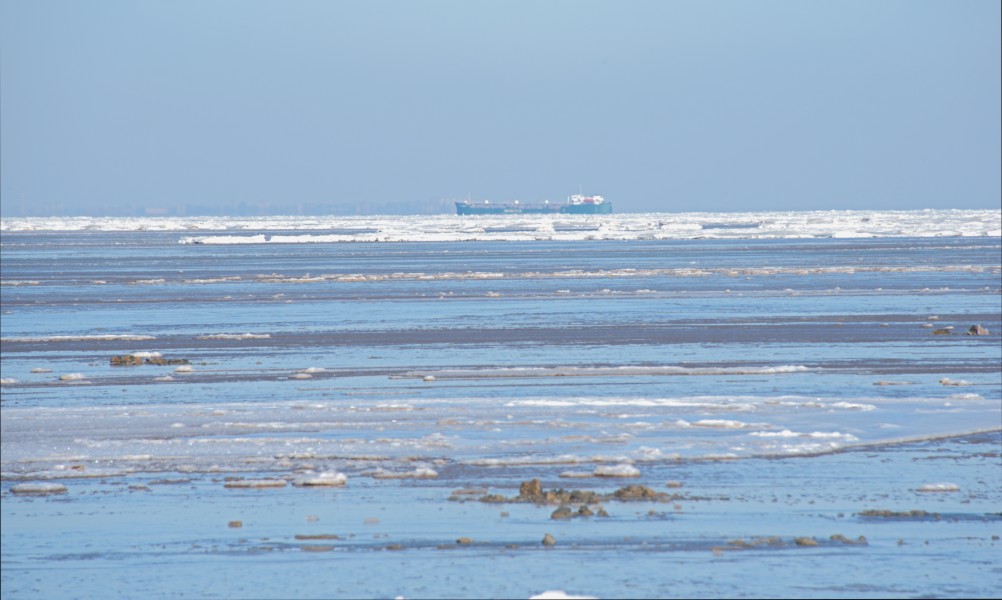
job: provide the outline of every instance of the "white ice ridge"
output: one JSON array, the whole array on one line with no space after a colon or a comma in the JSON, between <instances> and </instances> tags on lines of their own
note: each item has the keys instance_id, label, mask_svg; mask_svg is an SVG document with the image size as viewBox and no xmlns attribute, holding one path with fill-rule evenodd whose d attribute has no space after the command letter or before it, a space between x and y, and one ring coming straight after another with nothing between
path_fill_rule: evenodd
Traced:
<instances>
[{"instance_id":1,"label":"white ice ridge","mask_svg":"<svg viewBox=\"0 0 1002 600\"><path fill-rule=\"evenodd\" d=\"M401 378L424 378L430 376L438 379L529 378L583 376L657 376L676 375L680 376L695 375L759 375L800 373L812 371L809 367L784 365L768 367L707 367L649 366L593 367L522 367L469 369L451 369L427 371L410 371L394 377Z\"/></svg>"},{"instance_id":2,"label":"white ice ridge","mask_svg":"<svg viewBox=\"0 0 1002 600\"><path fill-rule=\"evenodd\" d=\"M623 213L607 215L518 215L460 216L454 215L345 217L331 216L207 217L21 217L0 220L0 231L20 232L37 231L166 231L189 232L180 242L186 244L237 244L376 241L422 241L626 239L685 239L708 238L731 239L808 238L837 238L971 236L1002 237L1002 211L994 209L976 210L927 210L908 211L805 211L728 213ZM267 231L300 231L308 233L267 235ZM224 232L220 235L190 235L190 232Z\"/></svg>"}]
</instances>

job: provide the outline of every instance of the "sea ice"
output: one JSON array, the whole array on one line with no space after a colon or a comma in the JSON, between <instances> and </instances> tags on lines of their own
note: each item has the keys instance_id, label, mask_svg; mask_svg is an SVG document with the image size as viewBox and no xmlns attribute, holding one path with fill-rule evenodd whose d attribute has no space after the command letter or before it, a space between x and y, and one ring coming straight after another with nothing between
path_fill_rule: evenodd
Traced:
<instances>
[{"instance_id":1,"label":"sea ice","mask_svg":"<svg viewBox=\"0 0 1002 600\"><path fill-rule=\"evenodd\" d=\"M522 240L629 239L753 239L833 237L972 236L1000 237L999 210L965 210L868 211L864 210L733 213L621 213L591 217L571 223L556 221L549 215L458 216L449 214L426 216L312 217L292 216L240 217L183 216L179 217L25 217L0 220L0 231L74 231L87 230L110 231L218 231L247 230L254 231L297 230L311 233L297 235L257 233L249 235L190 236L179 239L180 244L255 244L330 242Z\"/></svg>"},{"instance_id":2,"label":"sea ice","mask_svg":"<svg viewBox=\"0 0 1002 600\"><path fill-rule=\"evenodd\" d=\"M310 475L299 477L293 481L293 486L304 487L334 487L346 485L347 477L344 473L336 472L325 472L314 475Z\"/></svg>"},{"instance_id":3,"label":"sea ice","mask_svg":"<svg viewBox=\"0 0 1002 600\"><path fill-rule=\"evenodd\" d=\"M933 483L921 485L915 491L922 492L952 492L959 491L959 485L952 483Z\"/></svg>"},{"instance_id":4,"label":"sea ice","mask_svg":"<svg viewBox=\"0 0 1002 600\"><path fill-rule=\"evenodd\" d=\"M271 337L270 334L256 334L252 333L232 334L218 333L220 334L211 334L196 336L197 339L206 340L216 339L221 340L235 340L258 339L267 339Z\"/></svg>"},{"instance_id":5,"label":"sea ice","mask_svg":"<svg viewBox=\"0 0 1002 600\"><path fill-rule=\"evenodd\" d=\"M285 480L277 479L249 479L243 480L227 481L223 486L227 488L277 488L284 487L288 484Z\"/></svg>"},{"instance_id":6,"label":"sea ice","mask_svg":"<svg viewBox=\"0 0 1002 600\"><path fill-rule=\"evenodd\" d=\"M868 411L876 410L876 406L869 404L852 403L848 402L841 401L830 404L834 408L853 410Z\"/></svg>"},{"instance_id":7,"label":"sea ice","mask_svg":"<svg viewBox=\"0 0 1002 600\"><path fill-rule=\"evenodd\" d=\"M742 422L733 420L711 419L702 419L691 424L692 426L713 428L736 429L740 429L748 426L747 424Z\"/></svg>"},{"instance_id":8,"label":"sea ice","mask_svg":"<svg viewBox=\"0 0 1002 600\"><path fill-rule=\"evenodd\" d=\"M981 395L974 393L963 393L961 394L953 394L949 396L950 399L957 400L985 400Z\"/></svg>"},{"instance_id":9,"label":"sea ice","mask_svg":"<svg viewBox=\"0 0 1002 600\"><path fill-rule=\"evenodd\" d=\"M600 477L638 477L642 474L638 469L631 465L627 464L622 464L618 465L600 465L595 468L594 475Z\"/></svg>"},{"instance_id":10,"label":"sea ice","mask_svg":"<svg viewBox=\"0 0 1002 600\"><path fill-rule=\"evenodd\" d=\"M597 598L593 596L568 594L562 590L547 590L542 593L530 596L529 600L597 600Z\"/></svg>"},{"instance_id":11,"label":"sea ice","mask_svg":"<svg viewBox=\"0 0 1002 600\"><path fill-rule=\"evenodd\" d=\"M15 494L30 495L62 494L67 492L67 488L65 485L56 483L25 483L13 486L10 491Z\"/></svg>"},{"instance_id":12,"label":"sea ice","mask_svg":"<svg viewBox=\"0 0 1002 600\"><path fill-rule=\"evenodd\" d=\"M433 469L426 467L420 467L411 471L401 472L393 472L379 469L372 474L372 477L376 479L430 479L438 477L438 473Z\"/></svg>"}]
</instances>

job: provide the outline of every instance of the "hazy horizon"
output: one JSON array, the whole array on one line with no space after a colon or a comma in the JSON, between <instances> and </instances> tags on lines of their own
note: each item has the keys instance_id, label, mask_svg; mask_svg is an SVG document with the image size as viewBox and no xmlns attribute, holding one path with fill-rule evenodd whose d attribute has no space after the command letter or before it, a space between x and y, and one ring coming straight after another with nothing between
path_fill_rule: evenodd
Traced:
<instances>
[{"instance_id":1,"label":"hazy horizon","mask_svg":"<svg viewBox=\"0 0 1002 600\"><path fill-rule=\"evenodd\" d=\"M428 214L450 212L457 198L558 202L578 191L605 196L621 212L994 208L1002 207L1002 47L998 1L798 2L794 1L460 2L347 1L79 2L60 0L41 3L0 0L0 212L3 217L238 214Z\"/></svg>"}]
</instances>

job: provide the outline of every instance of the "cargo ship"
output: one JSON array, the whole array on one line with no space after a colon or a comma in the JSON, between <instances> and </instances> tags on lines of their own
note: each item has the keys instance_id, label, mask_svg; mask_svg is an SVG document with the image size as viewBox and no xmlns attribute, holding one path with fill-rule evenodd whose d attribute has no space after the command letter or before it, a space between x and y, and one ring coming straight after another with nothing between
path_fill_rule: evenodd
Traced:
<instances>
[{"instance_id":1,"label":"cargo ship","mask_svg":"<svg viewBox=\"0 0 1002 600\"><path fill-rule=\"evenodd\" d=\"M612 213L612 205L601 196L572 195L565 204L547 202L539 203L521 203L517 201L501 203L491 203L487 200L481 201L466 200L455 202L457 215L493 215L516 214L608 214Z\"/></svg>"}]
</instances>

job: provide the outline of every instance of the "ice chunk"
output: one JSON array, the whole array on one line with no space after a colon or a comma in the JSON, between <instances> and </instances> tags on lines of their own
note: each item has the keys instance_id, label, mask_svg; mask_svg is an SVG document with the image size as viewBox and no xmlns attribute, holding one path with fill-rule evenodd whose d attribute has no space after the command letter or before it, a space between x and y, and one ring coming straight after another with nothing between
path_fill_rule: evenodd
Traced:
<instances>
[{"instance_id":1,"label":"ice chunk","mask_svg":"<svg viewBox=\"0 0 1002 600\"><path fill-rule=\"evenodd\" d=\"M42 483L24 483L13 486L10 491L15 494L22 495L36 495L59 494L67 493L67 488L65 485L56 483Z\"/></svg>"},{"instance_id":2,"label":"ice chunk","mask_svg":"<svg viewBox=\"0 0 1002 600\"><path fill-rule=\"evenodd\" d=\"M568 594L562 590L547 590L542 593L530 596L529 600L597 600L597 597L593 596Z\"/></svg>"},{"instance_id":3,"label":"ice chunk","mask_svg":"<svg viewBox=\"0 0 1002 600\"><path fill-rule=\"evenodd\" d=\"M952 492L959 491L959 485L952 483L931 483L922 485L915 490L919 492Z\"/></svg>"},{"instance_id":4,"label":"ice chunk","mask_svg":"<svg viewBox=\"0 0 1002 600\"><path fill-rule=\"evenodd\" d=\"M427 479L438 477L438 473L433 469L426 467L419 467L412 471L402 472L392 472L379 469L371 475L377 479L402 479L406 478Z\"/></svg>"},{"instance_id":5,"label":"ice chunk","mask_svg":"<svg viewBox=\"0 0 1002 600\"><path fill-rule=\"evenodd\" d=\"M249 479L243 480L227 481L223 486L227 488L278 488L285 487L287 484L285 480L277 479Z\"/></svg>"},{"instance_id":6,"label":"ice chunk","mask_svg":"<svg viewBox=\"0 0 1002 600\"><path fill-rule=\"evenodd\" d=\"M235 334L229 334L222 333L218 334L211 334L196 336L197 339L204 340L235 340L258 339L267 339L271 337L270 334L255 334L251 333Z\"/></svg>"},{"instance_id":7,"label":"ice chunk","mask_svg":"<svg viewBox=\"0 0 1002 600\"><path fill-rule=\"evenodd\" d=\"M739 421L718 419L704 419L692 423L692 426L713 428L738 429L746 427L746 424Z\"/></svg>"},{"instance_id":8,"label":"ice chunk","mask_svg":"<svg viewBox=\"0 0 1002 600\"><path fill-rule=\"evenodd\" d=\"M600 477L639 477L641 473L638 469L631 465L627 464L622 464L618 465L600 465L595 468L594 475Z\"/></svg>"},{"instance_id":9,"label":"ice chunk","mask_svg":"<svg viewBox=\"0 0 1002 600\"><path fill-rule=\"evenodd\" d=\"M871 411L876 409L876 406L868 404L853 403L840 401L832 404L831 407L852 410Z\"/></svg>"},{"instance_id":10,"label":"ice chunk","mask_svg":"<svg viewBox=\"0 0 1002 600\"><path fill-rule=\"evenodd\" d=\"M334 487L346 485L347 477L344 473L336 472L325 472L314 475L310 475L297 478L293 482L293 486L304 487Z\"/></svg>"}]
</instances>

